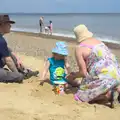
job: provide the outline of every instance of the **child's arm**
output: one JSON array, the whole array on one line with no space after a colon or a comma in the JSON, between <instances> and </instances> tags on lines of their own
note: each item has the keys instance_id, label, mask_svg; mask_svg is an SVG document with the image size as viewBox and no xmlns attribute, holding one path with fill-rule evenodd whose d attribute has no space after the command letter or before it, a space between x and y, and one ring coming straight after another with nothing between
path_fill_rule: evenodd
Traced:
<instances>
[{"instance_id":1,"label":"child's arm","mask_svg":"<svg viewBox=\"0 0 120 120\"><path fill-rule=\"evenodd\" d=\"M40 79L42 83L43 82L45 81L45 78L47 74L50 64L48 60L47 60L44 65L44 69L41 77Z\"/></svg>"},{"instance_id":2,"label":"child's arm","mask_svg":"<svg viewBox=\"0 0 120 120\"><path fill-rule=\"evenodd\" d=\"M65 59L65 67L67 74L70 74L71 73L70 66L68 62L67 57Z\"/></svg>"}]
</instances>

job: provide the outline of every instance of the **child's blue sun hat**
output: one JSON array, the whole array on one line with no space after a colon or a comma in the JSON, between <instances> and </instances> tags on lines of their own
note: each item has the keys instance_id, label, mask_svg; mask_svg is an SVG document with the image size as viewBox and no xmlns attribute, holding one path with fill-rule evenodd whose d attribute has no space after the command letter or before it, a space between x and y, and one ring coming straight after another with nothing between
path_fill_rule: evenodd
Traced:
<instances>
[{"instance_id":1,"label":"child's blue sun hat","mask_svg":"<svg viewBox=\"0 0 120 120\"><path fill-rule=\"evenodd\" d=\"M67 45L66 42L64 42L58 41L60 42L56 42L56 47L52 49L52 53L55 53L66 56L68 55Z\"/></svg>"}]
</instances>

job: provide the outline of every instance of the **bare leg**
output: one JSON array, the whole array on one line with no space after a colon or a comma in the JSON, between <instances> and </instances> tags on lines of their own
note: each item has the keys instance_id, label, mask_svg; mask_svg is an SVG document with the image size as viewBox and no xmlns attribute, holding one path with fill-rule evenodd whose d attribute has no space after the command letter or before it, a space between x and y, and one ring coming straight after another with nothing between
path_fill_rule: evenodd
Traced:
<instances>
[{"instance_id":1,"label":"bare leg","mask_svg":"<svg viewBox=\"0 0 120 120\"><path fill-rule=\"evenodd\" d=\"M120 87L119 85L116 89L119 94L117 99L120 104Z\"/></svg>"},{"instance_id":2,"label":"bare leg","mask_svg":"<svg viewBox=\"0 0 120 120\"><path fill-rule=\"evenodd\" d=\"M102 94L96 98L92 100L92 102L96 101L107 100L108 101L111 97L111 93L110 89L107 93L103 94Z\"/></svg>"},{"instance_id":3,"label":"bare leg","mask_svg":"<svg viewBox=\"0 0 120 120\"><path fill-rule=\"evenodd\" d=\"M116 89L116 90L120 95L120 87L119 85Z\"/></svg>"},{"instance_id":4,"label":"bare leg","mask_svg":"<svg viewBox=\"0 0 120 120\"><path fill-rule=\"evenodd\" d=\"M40 26L40 33L42 33L42 26Z\"/></svg>"}]
</instances>

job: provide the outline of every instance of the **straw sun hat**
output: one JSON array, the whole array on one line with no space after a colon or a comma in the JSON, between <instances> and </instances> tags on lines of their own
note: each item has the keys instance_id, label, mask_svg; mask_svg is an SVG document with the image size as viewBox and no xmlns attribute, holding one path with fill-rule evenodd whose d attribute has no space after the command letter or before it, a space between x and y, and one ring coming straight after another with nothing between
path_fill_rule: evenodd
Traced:
<instances>
[{"instance_id":1,"label":"straw sun hat","mask_svg":"<svg viewBox=\"0 0 120 120\"><path fill-rule=\"evenodd\" d=\"M83 24L81 24L77 26L74 28L74 33L78 42L81 42L89 38L93 37L93 33L89 31L87 27Z\"/></svg>"}]
</instances>

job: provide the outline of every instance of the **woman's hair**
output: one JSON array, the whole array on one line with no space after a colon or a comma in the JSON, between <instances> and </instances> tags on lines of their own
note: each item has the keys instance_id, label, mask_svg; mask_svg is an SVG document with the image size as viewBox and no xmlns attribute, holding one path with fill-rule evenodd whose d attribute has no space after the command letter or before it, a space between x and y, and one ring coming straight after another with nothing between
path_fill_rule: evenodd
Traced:
<instances>
[{"instance_id":1,"label":"woman's hair","mask_svg":"<svg viewBox=\"0 0 120 120\"><path fill-rule=\"evenodd\" d=\"M51 19L49 22L52 23Z\"/></svg>"}]
</instances>

